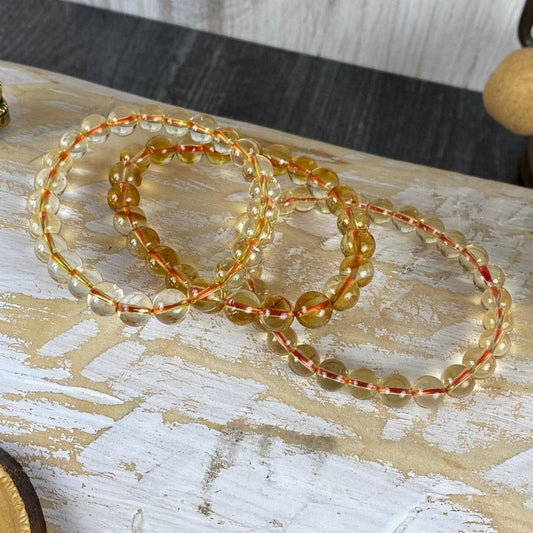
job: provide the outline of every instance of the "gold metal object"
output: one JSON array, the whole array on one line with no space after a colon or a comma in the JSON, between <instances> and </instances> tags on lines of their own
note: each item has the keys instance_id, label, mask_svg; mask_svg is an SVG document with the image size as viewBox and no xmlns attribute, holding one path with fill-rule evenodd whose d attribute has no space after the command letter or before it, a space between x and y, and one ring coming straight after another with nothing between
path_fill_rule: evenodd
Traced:
<instances>
[{"instance_id":1,"label":"gold metal object","mask_svg":"<svg viewBox=\"0 0 533 533\"><path fill-rule=\"evenodd\" d=\"M0 129L8 125L10 121L9 111L7 102L5 100L2 96L2 85L0 81Z\"/></svg>"}]
</instances>

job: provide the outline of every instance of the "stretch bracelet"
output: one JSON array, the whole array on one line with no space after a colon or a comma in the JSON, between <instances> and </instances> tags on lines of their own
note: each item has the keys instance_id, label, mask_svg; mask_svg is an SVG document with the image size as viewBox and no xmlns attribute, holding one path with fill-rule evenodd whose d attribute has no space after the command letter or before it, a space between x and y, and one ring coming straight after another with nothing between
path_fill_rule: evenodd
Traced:
<instances>
[{"instance_id":1,"label":"stretch bracelet","mask_svg":"<svg viewBox=\"0 0 533 533\"><path fill-rule=\"evenodd\" d=\"M268 345L275 353L287 356L289 366L294 373L305 377L316 375L319 383L325 390L336 390L346 384L357 399L369 399L378 394L386 405L397 407L404 405L412 396L417 404L423 407L434 407L441 403L446 394L456 397L464 397L472 391L476 379L486 379L493 374L495 367L495 358L505 355L510 349L510 342L507 333L513 325L510 309L510 294L501 287L504 281L502 271L495 266L487 267L488 255L484 249L472 244L467 246L465 237L457 231L444 232L444 226L438 218L421 218L414 207L405 207L395 212L391 202L380 198L373 203L358 203L359 208L366 208L378 224L392 220L396 228L402 232L415 231L424 243L437 243L437 247L446 258L459 258L462 266L468 271L475 271L474 281L478 287L490 286L482 296L482 304L488 309L483 319L485 330L479 341L479 347L471 347L465 354L461 364L454 364L445 369L440 379L426 374L411 383L401 374L389 375L380 380L373 371L367 368L360 368L349 372L343 362L333 356L321 361L318 352L310 345L297 343L296 333L291 329L268 332ZM323 202L314 197L305 197L300 194L289 193L279 206L286 212L304 204L304 210ZM292 162L293 170L302 175L306 175L303 168ZM175 148L178 153L187 151L190 147L178 144ZM233 320L230 313L227 318L242 325L249 322ZM235 316L248 314L241 309ZM207 156L210 149L203 147L204 152ZM345 278L346 273L341 270L341 277ZM248 313L261 311L249 309ZM358 197L352 191L352 198Z\"/></svg>"}]
</instances>

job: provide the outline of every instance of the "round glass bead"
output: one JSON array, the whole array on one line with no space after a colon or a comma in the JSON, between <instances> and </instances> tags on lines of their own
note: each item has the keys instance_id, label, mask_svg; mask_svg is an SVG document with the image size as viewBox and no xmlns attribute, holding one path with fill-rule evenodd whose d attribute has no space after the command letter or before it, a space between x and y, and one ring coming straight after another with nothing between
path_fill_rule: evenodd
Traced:
<instances>
[{"instance_id":1,"label":"round glass bead","mask_svg":"<svg viewBox=\"0 0 533 533\"><path fill-rule=\"evenodd\" d=\"M219 311L223 306L223 293L221 287L214 289L210 292L208 299L204 298L197 300L193 303L193 306L200 311L206 313L214 313ZM191 297L196 298L205 289L213 285L214 281L206 278L199 277L193 280L193 284L190 290Z\"/></svg>"},{"instance_id":2,"label":"round glass bead","mask_svg":"<svg viewBox=\"0 0 533 533\"><path fill-rule=\"evenodd\" d=\"M142 181L142 172L140 168L137 164L128 164L124 161L121 161L112 166L108 174L109 184L114 185L122 183L129 183L135 186L140 186Z\"/></svg>"},{"instance_id":3,"label":"round glass bead","mask_svg":"<svg viewBox=\"0 0 533 533\"><path fill-rule=\"evenodd\" d=\"M283 355L288 355L288 351L297 344L297 336L295 331L291 328L287 328L287 329L283 331L283 336L285 340L289 347L289 350L280 342L275 332L269 331L267 333L267 345L275 354L285 356Z\"/></svg>"},{"instance_id":4,"label":"round glass bead","mask_svg":"<svg viewBox=\"0 0 533 533\"><path fill-rule=\"evenodd\" d=\"M110 132L108 127L106 118L98 114L91 114L83 119L81 123L80 129L82 133L87 133L94 130L92 134L86 139L90 142L98 144L105 142L109 136Z\"/></svg>"},{"instance_id":5,"label":"round glass bead","mask_svg":"<svg viewBox=\"0 0 533 533\"><path fill-rule=\"evenodd\" d=\"M360 292L359 286L352 276L336 275L327 280L324 286L324 295L331 300L334 309L338 311L343 311L354 307L359 298Z\"/></svg>"},{"instance_id":6,"label":"round glass bead","mask_svg":"<svg viewBox=\"0 0 533 533\"><path fill-rule=\"evenodd\" d=\"M272 295L264 299L261 305L263 309L264 313L260 315L259 320L266 330L273 331L282 331L288 328L293 323L292 308L290 302L282 296Z\"/></svg>"},{"instance_id":7,"label":"round glass bead","mask_svg":"<svg viewBox=\"0 0 533 533\"><path fill-rule=\"evenodd\" d=\"M230 156L228 155L221 154L215 151L208 150L203 152L208 161L212 164L217 165L222 165L228 163L230 160Z\"/></svg>"},{"instance_id":8,"label":"round glass bead","mask_svg":"<svg viewBox=\"0 0 533 533\"><path fill-rule=\"evenodd\" d=\"M27 208L28 212L32 214L36 214L41 211L45 211L49 213L55 214L59 210L60 204L59 198L55 194L50 192L46 193L40 191L36 191L31 194L27 201Z\"/></svg>"},{"instance_id":9,"label":"round glass bead","mask_svg":"<svg viewBox=\"0 0 533 533\"><path fill-rule=\"evenodd\" d=\"M120 234L126 236L135 228L145 226L147 220L144 211L140 208L136 206L127 205L116 213L113 218L113 224L116 231Z\"/></svg>"},{"instance_id":10,"label":"round glass bead","mask_svg":"<svg viewBox=\"0 0 533 533\"><path fill-rule=\"evenodd\" d=\"M95 314L102 316L110 316L115 313L117 304L120 299L123 295L123 291L115 283L103 281L93 286L87 296L88 305Z\"/></svg>"},{"instance_id":11,"label":"round glass bead","mask_svg":"<svg viewBox=\"0 0 533 533\"><path fill-rule=\"evenodd\" d=\"M294 196L293 191L282 190L279 198L277 203L278 203L280 211L280 215L287 215L293 213L295 210L295 201L293 200Z\"/></svg>"},{"instance_id":12,"label":"round glass bead","mask_svg":"<svg viewBox=\"0 0 533 533\"><path fill-rule=\"evenodd\" d=\"M64 173L60 171L56 171L53 176L50 168L44 168L36 174L34 181L35 189L47 189L59 196L65 191L67 184L67 179Z\"/></svg>"},{"instance_id":13,"label":"round glass bead","mask_svg":"<svg viewBox=\"0 0 533 533\"><path fill-rule=\"evenodd\" d=\"M304 155L300 155L293 158L290 162L287 168L287 171L290 178L295 185L306 185L308 180L308 174L317 168L317 163L313 159L309 157Z\"/></svg>"},{"instance_id":14,"label":"round glass bead","mask_svg":"<svg viewBox=\"0 0 533 533\"><path fill-rule=\"evenodd\" d=\"M99 271L90 266L81 266L76 269L76 273L69 278L68 283L68 290L75 298L79 299L86 298L91 287L100 283L103 279Z\"/></svg>"},{"instance_id":15,"label":"round glass bead","mask_svg":"<svg viewBox=\"0 0 533 533\"><path fill-rule=\"evenodd\" d=\"M149 139L145 146L150 150L150 158L153 163L160 165L165 165L169 163L174 155L174 150L172 150L174 144L168 137L156 136Z\"/></svg>"},{"instance_id":16,"label":"round glass bead","mask_svg":"<svg viewBox=\"0 0 533 533\"><path fill-rule=\"evenodd\" d=\"M194 266L187 264L181 263L174 267L171 272L167 273L165 281L166 287L171 288L182 289L186 286L190 285L194 279L198 278L198 272Z\"/></svg>"},{"instance_id":17,"label":"round glass bead","mask_svg":"<svg viewBox=\"0 0 533 533\"><path fill-rule=\"evenodd\" d=\"M200 144L207 144L211 142L213 137L212 133L215 131L218 125L215 119L211 116L207 114L198 114L193 116L191 120L193 123L190 129L190 135L192 140ZM203 129L212 130L210 132Z\"/></svg>"},{"instance_id":18,"label":"round glass bead","mask_svg":"<svg viewBox=\"0 0 533 533\"><path fill-rule=\"evenodd\" d=\"M312 370L304 364L295 356L294 351L293 351L288 354L287 361L289 367L292 372L303 377L309 377L315 373ZM299 344L293 349L302 355L316 367L320 364L320 358L318 353L313 346L305 344Z\"/></svg>"},{"instance_id":19,"label":"round glass bead","mask_svg":"<svg viewBox=\"0 0 533 533\"><path fill-rule=\"evenodd\" d=\"M191 140L189 136L186 136L180 141L184 144L191 145L196 149L185 151L180 151L176 152L176 156L177 156L179 160L187 164L193 164L201 160L203 153L199 145L193 145Z\"/></svg>"},{"instance_id":20,"label":"round glass bead","mask_svg":"<svg viewBox=\"0 0 533 533\"><path fill-rule=\"evenodd\" d=\"M161 118L163 116L164 112L163 108L158 104L153 103L149 103L142 106L140 110L141 119L139 123L140 127L144 130L153 133L160 131L163 125ZM154 117L158 117L158 120L155 120Z\"/></svg>"},{"instance_id":21,"label":"round glass bead","mask_svg":"<svg viewBox=\"0 0 533 533\"><path fill-rule=\"evenodd\" d=\"M420 214L418 210L414 207L410 206L403 206L397 211L402 215L411 219L416 223L420 219ZM416 229L416 225L412 225L411 223L404 221L394 217L392 220L394 226L400 231L404 233L411 232Z\"/></svg>"},{"instance_id":22,"label":"round glass bead","mask_svg":"<svg viewBox=\"0 0 533 533\"><path fill-rule=\"evenodd\" d=\"M338 175L330 169L320 167L313 170L310 174L307 181L307 185L312 196L318 199L326 198L331 190L332 189L338 186L339 182Z\"/></svg>"},{"instance_id":23,"label":"round glass bead","mask_svg":"<svg viewBox=\"0 0 533 533\"><path fill-rule=\"evenodd\" d=\"M70 171L73 165L73 160L70 154L59 148L54 148L44 155L42 161L43 167L48 168L56 167L62 172L66 175Z\"/></svg>"},{"instance_id":24,"label":"round glass bead","mask_svg":"<svg viewBox=\"0 0 533 533\"><path fill-rule=\"evenodd\" d=\"M236 166L243 167L244 163L249 160L249 156L253 154L260 154L261 150L259 146L255 140L243 138L241 138L232 146L231 155L231 160Z\"/></svg>"},{"instance_id":25,"label":"round glass bead","mask_svg":"<svg viewBox=\"0 0 533 533\"><path fill-rule=\"evenodd\" d=\"M487 311L484 316L482 321L484 329L491 329L496 327L498 320L498 311L496 307ZM512 330L514 326L513 316L510 311L503 311L503 318L501 323L500 328L508 332Z\"/></svg>"},{"instance_id":26,"label":"round glass bead","mask_svg":"<svg viewBox=\"0 0 533 533\"><path fill-rule=\"evenodd\" d=\"M127 136L132 134L136 127L136 120L130 117L135 114L133 109L126 105L119 105L110 112L108 116L108 121L111 127L110 128L113 133L120 136Z\"/></svg>"},{"instance_id":27,"label":"round glass bead","mask_svg":"<svg viewBox=\"0 0 533 533\"><path fill-rule=\"evenodd\" d=\"M281 187L277 179L272 177L273 178L264 178L263 184L260 183L259 179L254 179L251 183L249 189L249 195L254 199L258 199L266 195L274 200L278 199L281 193Z\"/></svg>"},{"instance_id":28,"label":"round glass bead","mask_svg":"<svg viewBox=\"0 0 533 533\"><path fill-rule=\"evenodd\" d=\"M464 354L462 364L467 368L471 369L475 378L478 379L486 379L492 376L496 367L496 361L493 355L490 356L479 365L475 366L485 352L485 349L478 347L472 347Z\"/></svg>"},{"instance_id":29,"label":"round glass bead","mask_svg":"<svg viewBox=\"0 0 533 533\"><path fill-rule=\"evenodd\" d=\"M391 215L387 213L383 213L368 209L369 214L373 222L377 224L384 224L391 220ZM375 206L388 211L394 211L394 207L393 203L389 200L385 198L377 198L371 203Z\"/></svg>"},{"instance_id":30,"label":"round glass bead","mask_svg":"<svg viewBox=\"0 0 533 533\"><path fill-rule=\"evenodd\" d=\"M61 227L61 223L58 217L54 214L50 213L46 213L42 222L41 219L41 215L38 214L31 217L29 221L29 231L30 235L34 238L41 236L45 233L56 234L60 232Z\"/></svg>"},{"instance_id":31,"label":"round glass bead","mask_svg":"<svg viewBox=\"0 0 533 533\"><path fill-rule=\"evenodd\" d=\"M179 264L179 258L177 253L171 248L167 246L159 245L152 248L146 259L146 267L149 273L153 276L165 276L169 270Z\"/></svg>"},{"instance_id":32,"label":"round glass bead","mask_svg":"<svg viewBox=\"0 0 533 533\"><path fill-rule=\"evenodd\" d=\"M252 323L256 318L256 314L254 314L253 309L257 309L260 305L259 299L251 290L241 289L230 296L227 300L225 308L226 317L233 323L239 325L246 325Z\"/></svg>"},{"instance_id":33,"label":"round glass bead","mask_svg":"<svg viewBox=\"0 0 533 533\"><path fill-rule=\"evenodd\" d=\"M153 308L155 316L159 321L165 324L174 324L182 321L188 313L190 306L186 294L177 288L168 288L161 291L154 297L153 304Z\"/></svg>"},{"instance_id":34,"label":"round glass bead","mask_svg":"<svg viewBox=\"0 0 533 533\"><path fill-rule=\"evenodd\" d=\"M356 256L359 258L363 258L367 259L373 256L376 246L375 240L371 233L367 230L358 230L356 229L347 231L343 236L341 242L341 250L344 256Z\"/></svg>"},{"instance_id":35,"label":"round glass bead","mask_svg":"<svg viewBox=\"0 0 533 533\"><path fill-rule=\"evenodd\" d=\"M82 266L82 260L76 253L66 249L56 253L60 256L58 261L52 255L48 262L48 271L51 277L56 281L60 283L66 283L70 277L69 271L74 270ZM64 264L67 269L63 268L62 264Z\"/></svg>"},{"instance_id":36,"label":"round glass bead","mask_svg":"<svg viewBox=\"0 0 533 533\"><path fill-rule=\"evenodd\" d=\"M385 404L391 407L401 407L408 403L411 397L410 391L411 389L411 384L404 376L397 374L392 374L383 378L381 385L385 390L380 393L380 397ZM404 389L400 392L391 392L390 389Z\"/></svg>"},{"instance_id":37,"label":"round glass bead","mask_svg":"<svg viewBox=\"0 0 533 533\"><path fill-rule=\"evenodd\" d=\"M135 186L128 183L120 183L122 184L113 185L109 190L107 194L107 201L109 206L112 210L117 212L124 209L127 206L138 206L140 200L140 196L139 192Z\"/></svg>"},{"instance_id":38,"label":"round glass bead","mask_svg":"<svg viewBox=\"0 0 533 533\"><path fill-rule=\"evenodd\" d=\"M139 327L147 323L150 317L152 309L152 301L148 296L141 292L133 292L135 293L128 294L119 299L117 308L119 317L123 323L130 326Z\"/></svg>"},{"instance_id":39,"label":"round glass bead","mask_svg":"<svg viewBox=\"0 0 533 533\"><path fill-rule=\"evenodd\" d=\"M459 384L448 390L449 395L456 398L463 398L469 395L474 388L475 382L473 375L472 375L462 380ZM446 368L441 377L444 386L447 388L451 387L453 382L461 375L468 370L466 366L458 364L454 364Z\"/></svg>"},{"instance_id":40,"label":"round glass bead","mask_svg":"<svg viewBox=\"0 0 533 533\"><path fill-rule=\"evenodd\" d=\"M231 291L241 288L245 281L245 269L241 268L237 270L230 276L226 279L228 272L235 266L235 262L229 258L225 258L218 263L214 272L216 280L223 283L226 289Z\"/></svg>"},{"instance_id":41,"label":"round glass bead","mask_svg":"<svg viewBox=\"0 0 533 533\"><path fill-rule=\"evenodd\" d=\"M260 175L266 178L274 178L274 170L272 164L269 159L262 155L255 155L255 157L245 160L242 165L243 175L246 181L252 181ZM277 179L273 182L276 183Z\"/></svg>"},{"instance_id":42,"label":"round glass bead","mask_svg":"<svg viewBox=\"0 0 533 533\"><path fill-rule=\"evenodd\" d=\"M310 211L314 209L315 201L309 197L309 193L307 187L302 186L295 189L292 193L294 200L293 205L293 209L299 212L306 212Z\"/></svg>"},{"instance_id":43,"label":"round glass bead","mask_svg":"<svg viewBox=\"0 0 533 533\"><path fill-rule=\"evenodd\" d=\"M268 219L271 223L275 222L278 218L280 212L278 204L272 200L268 201L267 204L263 203L261 199L257 198L248 204L247 211L248 216L255 218L260 217L264 217Z\"/></svg>"},{"instance_id":44,"label":"round glass bead","mask_svg":"<svg viewBox=\"0 0 533 533\"><path fill-rule=\"evenodd\" d=\"M216 130L213 139L213 147L217 153L224 155L230 156L232 144L238 140L239 136L235 129L230 127L221 127Z\"/></svg>"},{"instance_id":45,"label":"round glass bead","mask_svg":"<svg viewBox=\"0 0 533 533\"><path fill-rule=\"evenodd\" d=\"M504 288L498 288L495 287L491 288L487 288L483 293L481 297L481 303L485 309L492 309L498 306L498 294L500 295L499 304L502 308L510 309L512 302L512 298L509 292Z\"/></svg>"},{"instance_id":46,"label":"round glass bead","mask_svg":"<svg viewBox=\"0 0 533 533\"><path fill-rule=\"evenodd\" d=\"M249 277L247 280L247 284L250 288L259 298L261 302L264 301L269 294L269 287L264 281L257 277Z\"/></svg>"},{"instance_id":47,"label":"round glass bead","mask_svg":"<svg viewBox=\"0 0 533 533\"><path fill-rule=\"evenodd\" d=\"M120 161L126 162L135 159L135 163L143 173L149 167L150 163L150 157L146 156L142 158L137 157L146 150L144 145L138 144L130 144L123 149L120 154Z\"/></svg>"},{"instance_id":48,"label":"round glass bead","mask_svg":"<svg viewBox=\"0 0 533 533\"><path fill-rule=\"evenodd\" d=\"M35 254L38 259L43 262L48 262L51 254L48 242L43 236L39 236L35 242L34 248ZM57 234L53 236L51 241L52 251L58 251L60 252L67 249L67 242L59 235Z\"/></svg>"},{"instance_id":49,"label":"round glass bead","mask_svg":"<svg viewBox=\"0 0 533 533\"><path fill-rule=\"evenodd\" d=\"M133 256L144 259L148 257L148 251L160 244L160 240L156 231L146 226L143 226L130 231L126 239L126 244L127 248Z\"/></svg>"},{"instance_id":50,"label":"round glass bead","mask_svg":"<svg viewBox=\"0 0 533 533\"><path fill-rule=\"evenodd\" d=\"M358 229L368 229L370 223L370 219L367 211L358 207L349 207L340 213L337 218L337 228L343 235L348 231Z\"/></svg>"},{"instance_id":51,"label":"round glass bead","mask_svg":"<svg viewBox=\"0 0 533 533\"><path fill-rule=\"evenodd\" d=\"M445 227L443 223L439 218L433 217L426 217L419 220L419 222L436 230L439 232L445 232ZM417 236L425 243L434 243L440 240L434 233L427 232L420 227L416 227L416 232Z\"/></svg>"},{"instance_id":52,"label":"round glass bead","mask_svg":"<svg viewBox=\"0 0 533 533\"><path fill-rule=\"evenodd\" d=\"M331 318L333 309L333 302L324 294L317 291L310 291L302 294L298 299L295 304L294 310L298 321L305 327L310 328L320 327L328 323Z\"/></svg>"},{"instance_id":53,"label":"round glass bead","mask_svg":"<svg viewBox=\"0 0 533 533\"><path fill-rule=\"evenodd\" d=\"M477 245L472 244L468 244L465 248L466 252L467 250L471 256L475 258L475 262L472 261L466 256L462 254L459 255L459 262L464 269L468 272L472 271L478 266L487 265L489 258L487 251L483 248Z\"/></svg>"},{"instance_id":54,"label":"round glass bead","mask_svg":"<svg viewBox=\"0 0 533 533\"><path fill-rule=\"evenodd\" d=\"M320 362L318 366L320 370L332 373L341 376L347 377L348 371L343 362L335 358L329 358ZM317 370L317 374L316 376L318 384L325 390L330 391L334 391L343 387L345 383L320 375Z\"/></svg>"},{"instance_id":55,"label":"round glass bead","mask_svg":"<svg viewBox=\"0 0 533 533\"><path fill-rule=\"evenodd\" d=\"M376 385L378 384L378 379L375 373L371 370L367 368L361 368L351 371L348 375L349 378L358 381ZM372 399L377 393L377 389L368 386L364 387L350 385L349 388L351 394L356 398L362 400Z\"/></svg>"},{"instance_id":56,"label":"round glass bead","mask_svg":"<svg viewBox=\"0 0 533 533\"><path fill-rule=\"evenodd\" d=\"M369 284L374 275L374 267L372 262L366 259L358 260L352 256L345 259L341 264L339 271L340 274L347 275L354 275L356 281L360 288ZM353 267L354 263L359 266Z\"/></svg>"},{"instance_id":57,"label":"round glass bead","mask_svg":"<svg viewBox=\"0 0 533 533\"><path fill-rule=\"evenodd\" d=\"M63 134L59 142L59 146L61 150L68 150L70 154L73 159L78 159L84 156L87 151L88 147L88 140L84 138L73 144L80 135L80 131L70 130Z\"/></svg>"},{"instance_id":58,"label":"round glass bead","mask_svg":"<svg viewBox=\"0 0 533 533\"><path fill-rule=\"evenodd\" d=\"M445 236L456 244L451 246L441 240L437 240L437 247L444 256L448 258L453 258L457 257L461 255L461 250L465 249L466 243L466 237L460 232L455 230L445 231Z\"/></svg>"},{"instance_id":59,"label":"round glass bead","mask_svg":"<svg viewBox=\"0 0 533 533\"><path fill-rule=\"evenodd\" d=\"M505 281L505 276L502 270L498 266L494 265L488 265L488 266L483 267L487 269L490 276L492 280L492 284L502 288ZM483 276L480 271L476 269L474 273L473 279L476 286L481 289L486 289L487 285Z\"/></svg>"},{"instance_id":60,"label":"round glass bead","mask_svg":"<svg viewBox=\"0 0 533 533\"><path fill-rule=\"evenodd\" d=\"M329 191L326 200L326 204L331 214L339 216L348 206L357 207L359 200L359 196L351 187L347 187L344 185L340 185L335 187Z\"/></svg>"},{"instance_id":61,"label":"round glass bead","mask_svg":"<svg viewBox=\"0 0 533 533\"><path fill-rule=\"evenodd\" d=\"M164 127L167 133L173 136L181 137L188 133L188 123L190 119L190 114L184 109L180 107L174 107L166 113L166 122L164 123Z\"/></svg>"},{"instance_id":62,"label":"round glass bead","mask_svg":"<svg viewBox=\"0 0 533 533\"><path fill-rule=\"evenodd\" d=\"M413 401L420 406L426 408L432 408L441 404L445 397L445 393L440 392L417 394L415 393L419 391L439 390L444 388L444 385L441 380L436 377L428 375L424 375L415 380L412 386L413 393Z\"/></svg>"},{"instance_id":63,"label":"round glass bead","mask_svg":"<svg viewBox=\"0 0 533 533\"><path fill-rule=\"evenodd\" d=\"M496 335L496 329L489 329L481 334L479 341L479 346L484 349L490 349L495 357L502 357L508 354L510 350L511 346L510 338L507 333L503 332L498 339L494 345L493 341Z\"/></svg>"},{"instance_id":64,"label":"round glass bead","mask_svg":"<svg viewBox=\"0 0 533 533\"><path fill-rule=\"evenodd\" d=\"M287 170L287 165L291 159L292 155L290 151L286 146L279 144L274 144L265 148L264 153L270 160L272 164L274 172L276 176L284 174Z\"/></svg>"}]
</instances>

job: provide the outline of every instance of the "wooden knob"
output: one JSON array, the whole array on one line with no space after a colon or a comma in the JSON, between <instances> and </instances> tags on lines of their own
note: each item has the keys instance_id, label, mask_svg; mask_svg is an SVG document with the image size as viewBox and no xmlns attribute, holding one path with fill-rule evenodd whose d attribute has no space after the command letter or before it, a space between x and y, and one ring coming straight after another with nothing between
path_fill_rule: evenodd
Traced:
<instances>
[{"instance_id":1,"label":"wooden knob","mask_svg":"<svg viewBox=\"0 0 533 533\"><path fill-rule=\"evenodd\" d=\"M483 100L488 113L497 121L513 133L521 135L533 135L533 48L523 48L513 52L504 59L492 74L486 84L483 94Z\"/></svg>"}]
</instances>

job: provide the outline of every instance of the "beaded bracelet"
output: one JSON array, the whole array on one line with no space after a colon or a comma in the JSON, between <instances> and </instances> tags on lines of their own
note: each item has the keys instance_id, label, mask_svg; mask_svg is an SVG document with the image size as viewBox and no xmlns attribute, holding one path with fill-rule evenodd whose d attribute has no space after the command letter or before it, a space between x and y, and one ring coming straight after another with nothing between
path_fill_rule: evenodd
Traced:
<instances>
[{"instance_id":1,"label":"beaded bracelet","mask_svg":"<svg viewBox=\"0 0 533 533\"><path fill-rule=\"evenodd\" d=\"M364 367L348 373L343 362L333 357L321 361L315 349L309 345L298 345L296 335L292 329L281 331L269 331L268 344L275 353L288 355L289 368L298 375L309 376L316 374L319 383L325 390L336 390L347 384L354 396L359 399L369 399L379 393L385 404L396 407L404 405L412 395L416 403L423 407L434 407L444 399L445 393L457 397L464 397L472 391L476 379L487 379L495 370L495 358L505 355L511 346L505 331L512 329L512 318L509 312L510 304L510 294L499 286L503 281L503 273L496 267L485 267L489 257L485 250L475 245L466 245L466 239L459 232L450 231L445 234L442 222L434 218L421 219L415 208L405 207L395 212L391 203L385 199L379 199L374 204L358 202L358 206L369 210L377 223L384 223L391 219L401 232L416 230L419 237L426 243L436 242L439 249L446 257L460 257L462 266L467 270L473 270L478 267L474 280L477 286L483 287L485 283L493 285L483 294L482 303L489 309L482 320L487 331L481 336L479 348L472 348L465 353L462 365L451 365L443 373L440 380L433 376L422 376L411 385L406 378L398 374L393 374L379 380L373 371ZM313 197L296 196L291 194L281 204L287 211L297 205L312 206L320 201ZM293 161L289 164L299 175L306 175L303 168ZM175 146L178 153L190 149L185 145ZM494 310L496 293L500 299L500 305ZM331 203L332 194L330 189L327 197ZM491 331L495 326L500 332ZM493 336L494 346L490 346ZM357 197L353 192L354 203ZM206 155L210 152L204 147Z\"/></svg>"}]
</instances>

